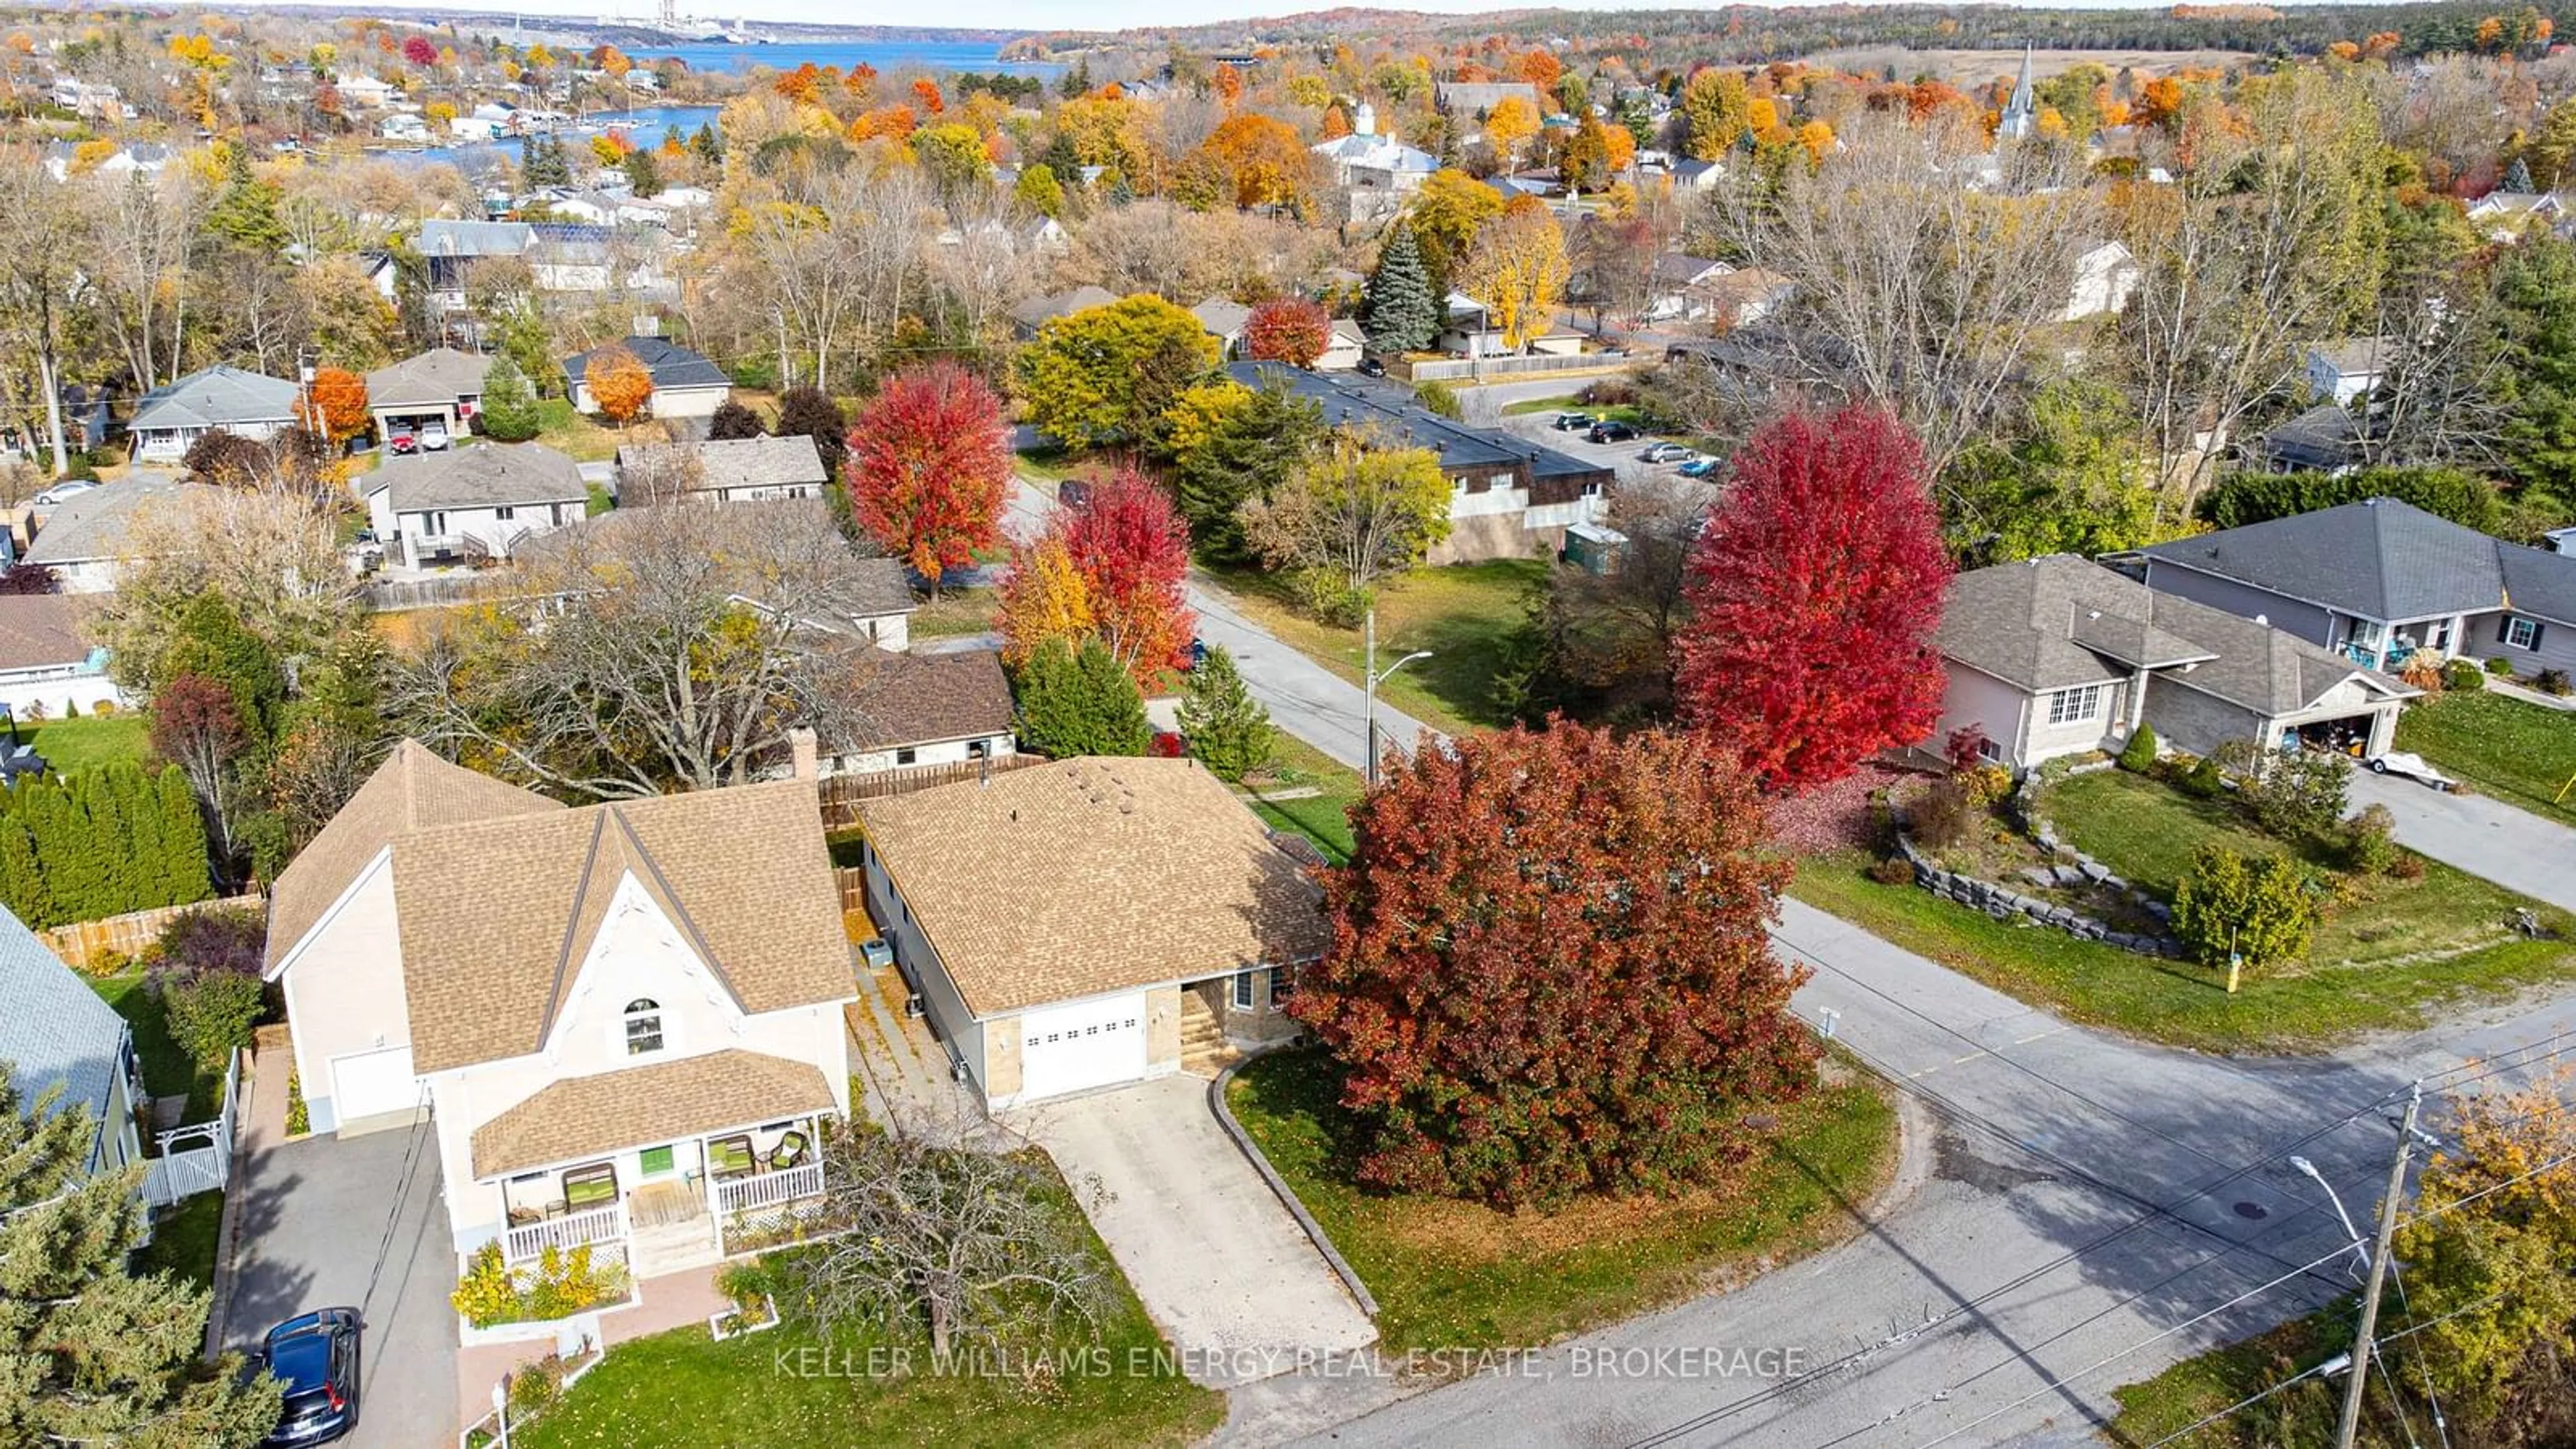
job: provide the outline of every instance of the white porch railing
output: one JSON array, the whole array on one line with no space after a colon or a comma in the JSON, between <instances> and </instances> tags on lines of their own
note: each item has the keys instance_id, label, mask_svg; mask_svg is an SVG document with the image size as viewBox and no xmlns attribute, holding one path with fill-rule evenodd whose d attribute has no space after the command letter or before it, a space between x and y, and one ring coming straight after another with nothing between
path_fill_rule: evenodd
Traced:
<instances>
[{"instance_id":1,"label":"white porch railing","mask_svg":"<svg viewBox=\"0 0 2576 1449\"><path fill-rule=\"evenodd\" d=\"M818 1162L778 1171L723 1181L717 1185L718 1208L728 1215L771 1208L801 1198L819 1195L823 1189L822 1167Z\"/></svg>"},{"instance_id":2,"label":"white porch railing","mask_svg":"<svg viewBox=\"0 0 2576 1449\"><path fill-rule=\"evenodd\" d=\"M626 1208L622 1201L611 1206L507 1228L504 1243L504 1262L515 1263L539 1258L548 1247L566 1251L583 1246L623 1240L630 1235Z\"/></svg>"},{"instance_id":3,"label":"white porch railing","mask_svg":"<svg viewBox=\"0 0 2576 1449\"><path fill-rule=\"evenodd\" d=\"M237 1049L232 1055L224 1082L222 1103L215 1120L160 1132L156 1139L157 1155L148 1160L144 1191L147 1206L167 1206L199 1192L226 1190L232 1163L243 1053Z\"/></svg>"}]
</instances>

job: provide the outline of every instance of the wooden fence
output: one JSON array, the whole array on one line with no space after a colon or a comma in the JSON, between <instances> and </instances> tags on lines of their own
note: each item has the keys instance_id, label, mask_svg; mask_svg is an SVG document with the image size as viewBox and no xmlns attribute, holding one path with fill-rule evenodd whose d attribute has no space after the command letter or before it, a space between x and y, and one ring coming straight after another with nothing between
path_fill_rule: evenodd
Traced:
<instances>
[{"instance_id":1,"label":"wooden fence","mask_svg":"<svg viewBox=\"0 0 2576 1449\"><path fill-rule=\"evenodd\" d=\"M862 801L900 795L927 788L982 778L1048 762L1042 755L1018 753L988 759L909 767L863 774L833 776L818 781L818 801L826 831L846 830L858 824L857 807Z\"/></svg>"},{"instance_id":2,"label":"wooden fence","mask_svg":"<svg viewBox=\"0 0 2576 1449\"><path fill-rule=\"evenodd\" d=\"M841 910L845 914L866 910L866 871L862 868L841 867L833 870L839 893Z\"/></svg>"},{"instance_id":3,"label":"wooden fence","mask_svg":"<svg viewBox=\"0 0 2576 1449\"><path fill-rule=\"evenodd\" d=\"M265 898L256 894L134 912L87 922L74 923L37 932L38 937L61 961L77 970L94 971L105 969L109 953L131 959L158 940L163 930L179 916L199 909L233 906L260 908Z\"/></svg>"}]
</instances>

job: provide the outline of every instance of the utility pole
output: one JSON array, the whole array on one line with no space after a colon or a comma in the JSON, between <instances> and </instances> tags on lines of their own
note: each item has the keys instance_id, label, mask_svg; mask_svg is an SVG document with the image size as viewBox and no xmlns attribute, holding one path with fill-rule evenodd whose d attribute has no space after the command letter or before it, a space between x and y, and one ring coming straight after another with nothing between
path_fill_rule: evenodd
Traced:
<instances>
[{"instance_id":1,"label":"utility pole","mask_svg":"<svg viewBox=\"0 0 2576 1449\"><path fill-rule=\"evenodd\" d=\"M1365 782L1372 787L1378 782L1378 753L1375 743L1374 720L1374 698L1378 685L1405 665L1416 660L1432 657L1432 650L1415 651L1400 658L1381 671L1376 668L1375 616L1373 608L1366 612L1364 627L1364 718Z\"/></svg>"},{"instance_id":2,"label":"utility pole","mask_svg":"<svg viewBox=\"0 0 2576 1449\"><path fill-rule=\"evenodd\" d=\"M2420 1080L2415 1086L2399 1129L2399 1139L2382 1206L2369 1268L2337 1432L2337 1449L2353 1449L2367 1378L2379 1301L2389 1262L2390 1249L2404 1187L2405 1173L2415 1140L2421 1097Z\"/></svg>"}]
</instances>

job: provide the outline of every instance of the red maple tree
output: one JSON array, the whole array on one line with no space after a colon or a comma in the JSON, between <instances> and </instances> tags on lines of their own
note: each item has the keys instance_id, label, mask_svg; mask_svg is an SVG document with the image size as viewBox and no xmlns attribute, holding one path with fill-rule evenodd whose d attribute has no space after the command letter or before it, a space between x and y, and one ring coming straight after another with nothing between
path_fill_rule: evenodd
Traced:
<instances>
[{"instance_id":1,"label":"red maple tree","mask_svg":"<svg viewBox=\"0 0 2576 1449\"><path fill-rule=\"evenodd\" d=\"M415 66L428 67L437 63L440 54L438 46L426 36L414 34L403 42L402 53L406 61Z\"/></svg>"},{"instance_id":2,"label":"red maple tree","mask_svg":"<svg viewBox=\"0 0 2576 1449\"><path fill-rule=\"evenodd\" d=\"M1356 845L1350 864L1323 874L1333 939L1324 957L1303 975L1289 1010L1314 1030L1342 1068L1343 1100L1371 1129L1358 1168L1362 1181L1396 1190L1470 1196L1505 1207L1555 1207L1580 1192L1675 1192L1742 1158L1752 1145L1746 1114L1799 1096L1812 1084L1815 1047L1787 1007L1805 972L1772 958L1766 930L1788 869L1763 851L1763 803L1732 757L1691 732L1614 733L1554 720L1546 730L1470 735L1388 766L1387 781L1351 812Z\"/></svg>"},{"instance_id":3,"label":"red maple tree","mask_svg":"<svg viewBox=\"0 0 2576 1449\"><path fill-rule=\"evenodd\" d=\"M1319 304L1300 298L1281 298L1260 303L1251 309L1244 328L1246 354L1254 360L1285 362L1302 368L1311 367L1330 343L1330 317Z\"/></svg>"},{"instance_id":4,"label":"red maple tree","mask_svg":"<svg viewBox=\"0 0 2576 1449\"><path fill-rule=\"evenodd\" d=\"M1197 622L1186 602L1187 529L1171 499L1159 484L1130 466L1091 486L1087 502L1078 508L1058 510L1052 521L1084 582L1093 631L1142 686L1161 670L1182 666Z\"/></svg>"},{"instance_id":5,"label":"red maple tree","mask_svg":"<svg viewBox=\"0 0 2576 1449\"><path fill-rule=\"evenodd\" d=\"M945 573L971 565L975 551L995 545L1012 475L1001 400L980 378L953 362L943 360L907 369L888 378L847 435L849 454L843 470L855 519L869 536L928 580L935 599Z\"/></svg>"},{"instance_id":6,"label":"red maple tree","mask_svg":"<svg viewBox=\"0 0 2576 1449\"><path fill-rule=\"evenodd\" d=\"M1687 719L1736 751L1767 788L1788 793L1842 778L1879 749L1915 744L1928 736L1940 710L1945 675L1933 643L1951 573L1918 442L1891 414L1857 404L1825 416L1795 411L1762 427L1736 456L1728 502L1714 512L1692 555L1687 596L1695 615L1679 636L1676 692Z\"/></svg>"}]
</instances>

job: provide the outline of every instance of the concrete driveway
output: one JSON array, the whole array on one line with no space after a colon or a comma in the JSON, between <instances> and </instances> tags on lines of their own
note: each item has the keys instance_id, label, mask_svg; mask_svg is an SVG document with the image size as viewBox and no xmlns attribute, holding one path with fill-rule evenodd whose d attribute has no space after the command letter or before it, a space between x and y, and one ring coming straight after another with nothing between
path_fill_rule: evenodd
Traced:
<instances>
[{"instance_id":1,"label":"concrete driveway","mask_svg":"<svg viewBox=\"0 0 2576 1449\"><path fill-rule=\"evenodd\" d=\"M1376 1341L1377 1331L1285 1208L1218 1125L1207 1102L1208 1082L1185 1074L1035 1107L1012 1123L1042 1144L1079 1192L1094 1177L1110 1197L1092 1210L1091 1219L1148 1311L1183 1357L1188 1376L1210 1387L1232 1387L1291 1371L1303 1356L1348 1354Z\"/></svg>"},{"instance_id":2,"label":"concrete driveway","mask_svg":"<svg viewBox=\"0 0 2576 1449\"><path fill-rule=\"evenodd\" d=\"M225 1344L247 1350L275 1323L312 1308L355 1305L364 1317L361 1423L347 1445L408 1449L454 1444L457 1427L456 1319L447 1301L457 1274L434 1137L424 1122L413 1156L413 1131L386 1131L346 1140L317 1137L263 1147L245 1155L242 1165L233 1294L224 1325Z\"/></svg>"},{"instance_id":3,"label":"concrete driveway","mask_svg":"<svg viewBox=\"0 0 2576 1449\"><path fill-rule=\"evenodd\" d=\"M2351 779L2349 799L2354 811L2375 803L2385 805L2396 818L2395 839L2408 848L2509 889L2570 911L2576 911L2576 830L2485 795L2444 794L2409 778L2356 770Z\"/></svg>"}]
</instances>

